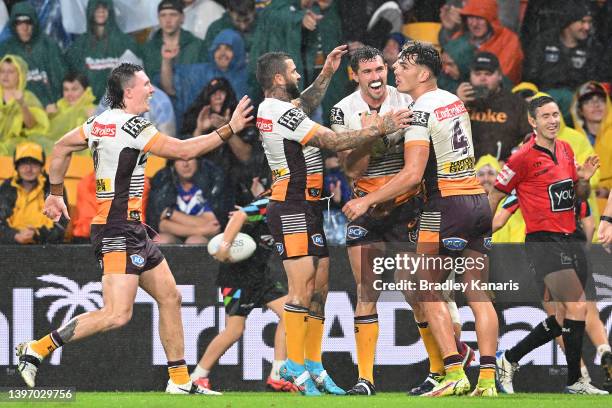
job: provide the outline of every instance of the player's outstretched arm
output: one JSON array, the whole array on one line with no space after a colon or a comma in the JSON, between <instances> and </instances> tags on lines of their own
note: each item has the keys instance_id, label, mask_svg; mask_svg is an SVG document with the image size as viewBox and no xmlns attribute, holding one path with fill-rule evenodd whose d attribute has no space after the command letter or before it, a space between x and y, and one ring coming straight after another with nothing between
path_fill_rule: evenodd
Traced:
<instances>
[{"instance_id":1,"label":"player's outstretched arm","mask_svg":"<svg viewBox=\"0 0 612 408\"><path fill-rule=\"evenodd\" d=\"M63 184L65 175L70 164L72 153L86 149L88 145L86 140L83 136L82 127L77 127L66 134L59 140L55 143L50 160L49 175L49 179L51 186L50 194L45 201L45 206L42 212L55 222L59 221L62 214L68 219L70 219L66 205L63 197L64 189Z\"/></svg>"},{"instance_id":2,"label":"player's outstretched arm","mask_svg":"<svg viewBox=\"0 0 612 408\"><path fill-rule=\"evenodd\" d=\"M163 135L158 142L154 143L150 148L150 152L158 156L170 159L176 159L189 160L198 157L211 151L218 147L235 135L243 130L254 118L251 114L253 107L248 96L244 96L238 104L228 124L208 134L184 140L177 139Z\"/></svg>"},{"instance_id":3,"label":"player's outstretched arm","mask_svg":"<svg viewBox=\"0 0 612 408\"><path fill-rule=\"evenodd\" d=\"M371 142L384 135L394 133L399 130L407 128L410 124L411 111L407 109L401 109L394 112L389 112L380 118L377 114L371 115L363 129L341 132L337 133L327 128L322 126L317 129L314 134L306 143L306 145L336 151L341 151L355 148L365 143Z\"/></svg>"},{"instance_id":4,"label":"player's outstretched arm","mask_svg":"<svg viewBox=\"0 0 612 408\"><path fill-rule=\"evenodd\" d=\"M412 145L408 143L404 145L404 167L395 176L379 189L363 197L351 200L343 207L343 212L350 220L354 220L365 213L369 207L385 202L406 193L416 194L419 190L429 155L429 144L418 144Z\"/></svg>"},{"instance_id":5,"label":"player's outstretched arm","mask_svg":"<svg viewBox=\"0 0 612 408\"><path fill-rule=\"evenodd\" d=\"M348 51L348 45L342 45L337 47L329 53L320 74L308 88L302 92L299 98L293 101L293 104L303 110L309 116L320 104L324 96L334 74L340 65L341 59Z\"/></svg>"},{"instance_id":6,"label":"player's outstretched arm","mask_svg":"<svg viewBox=\"0 0 612 408\"><path fill-rule=\"evenodd\" d=\"M247 219L247 214L239 208L238 210L232 213L228 223L223 233L223 239L219 246L219 250L212 256L220 262L226 262L230 260L229 251L238 233L239 233Z\"/></svg>"}]
</instances>

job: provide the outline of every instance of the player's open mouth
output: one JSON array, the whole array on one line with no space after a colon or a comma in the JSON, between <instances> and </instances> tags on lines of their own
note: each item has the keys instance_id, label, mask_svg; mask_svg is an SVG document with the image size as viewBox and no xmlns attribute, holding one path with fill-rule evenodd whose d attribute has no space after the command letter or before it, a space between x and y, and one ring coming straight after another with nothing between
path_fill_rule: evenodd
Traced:
<instances>
[{"instance_id":1,"label":"player's open mouth","mask_svg":"<svg viewBox=\"0 0 612 408\"><path fill-rule=\"evenodd\" d=\"M382 81L376 81L371 83L370 82L369 87L372 89L377 90L381 88L383 84L382 85Z\"/></svg>"}]
</instances>

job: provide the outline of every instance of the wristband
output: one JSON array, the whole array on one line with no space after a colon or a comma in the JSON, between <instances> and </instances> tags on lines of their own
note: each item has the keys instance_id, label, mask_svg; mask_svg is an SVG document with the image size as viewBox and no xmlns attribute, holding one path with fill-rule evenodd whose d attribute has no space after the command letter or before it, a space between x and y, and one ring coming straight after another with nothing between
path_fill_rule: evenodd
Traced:
<instances>
[{"instance_id":1,"label":"wristband","mask_svg":"<svg viewBox=\"0 0 612 408\"><path fill-rule=\"evenodd\" d=\"M600 221L605 221L609 223L612 223L612 217L603 215L601 216L600 217Z\"/></svg>"},{"instance_id":2,"label":"wristband","mask_svg":"<svg viewBox=\"0 0 612 408\"><path fill-rule=\"evenodd\" d=\"M50 187L50 195L61 196L63 197L63 181L62 183L52 184L51 182Z\"/></svg>"},{"instance_id":3,"label":"wristband","mask_svg":"<svg viewBox=\"0 0 612 408\"><path fill-rule=\"evenodd\" d=\"M216 131L219 136L224 142L230 139L230 138L234 133L230 125L228 124L224 126L216 130Z\"/></svg>"}]
</instances>

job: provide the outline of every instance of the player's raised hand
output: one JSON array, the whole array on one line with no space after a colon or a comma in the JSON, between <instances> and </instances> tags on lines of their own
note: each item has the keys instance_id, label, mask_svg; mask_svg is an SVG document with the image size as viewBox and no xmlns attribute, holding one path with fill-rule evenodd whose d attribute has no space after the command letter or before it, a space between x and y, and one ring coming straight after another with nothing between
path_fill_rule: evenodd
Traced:
<instances>
[{"instance_id":1,"label":"player's raised hand","mask_svg":"<svg viewBox=\"0 0 612 408\"><path fill-rule=\"evenodd\" d=\"M66 205L62 196L54 195L50 194L46 199L43 211L43 214L55 222L58 222L62 214L69 220L70 219Z\"/></svg>"},{"instance_id":2,"label":"player's raised hand","mask_svg":"<svg viewBox=\"0 0 612 408\"><path fill-rule=\"evenodd\" d=\"M237 106L233 113L229 123L234 133L238 133L242 131L253 119L253 115L250 115L253 109L250 98L245 95L240 101Z\"/></svg>"},{"instance_id":3,"label":"player's raised hand","mask_svg":"<svg viewBox=\"0 0 612 408\"><path fill-rule=\"evenodd\" d=\"M589 180L600 166L600 160L597 155L593 155L588 157L585 161L583 165L577 167L577 172L580 179Z\"/></svg>"},{"instance_id":4,"label":"player's raised hand","mask_svg":"<svg viewBox=\"0 0 612 408\"><path fill-rule=\"evenodd\" d=\"M344 44L335 48L327 55L325 63L322 70L329 74L332 74L336 72L340 65L342 56L348 53L348 45Z\"/></svg>"}]
</instances>

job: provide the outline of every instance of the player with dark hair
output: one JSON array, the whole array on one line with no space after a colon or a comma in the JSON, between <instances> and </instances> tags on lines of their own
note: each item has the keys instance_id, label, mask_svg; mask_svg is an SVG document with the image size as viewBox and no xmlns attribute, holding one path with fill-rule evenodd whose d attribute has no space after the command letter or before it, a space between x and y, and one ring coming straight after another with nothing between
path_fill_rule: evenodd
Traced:
<instances>
[{"instance_id":1,"label":"player with dark hair","mask_svg":"<svg viewBox=\"0 0 612 408\"><path fill-rule=\"evenodd\" d=\"M411 126L404 132L404 166L387 184L369 194L350 201L343 209L349 219L354 220L363 215L369 208L404 194L415 195L424 181L425 188L425 203L421 214L416 252L433 258L442 257L482 259L490 247L491 225L491 214L484 191L476 178L469 115L463 103L455 95L437 88L437 77L441 70L440 54L433 47L416 42L406 44L394 66L397 88L401 92L408 93L413 99ZM416 296L413 292L406 295L416 315L424 316L439 347L444 361L445 376L426 396L462 395L469 392L470 385L462 366L462 358L458 351L448 309L440 291L429 291ZM464 294L474 314L480 355L480 378L472 395L495 396L495 352L497 345L498 322L496 314L488 295L483 291L470 285ZM415 275L431 282L440 283L446 280L451 271L422 268ZM466 282L476 280L486 281L487 268L472 267L465 270L463 278Z\"/></svg>"},{"instance_id":2,"label":"player with dark hair","mask_svg":"<svg viewBox=\"0 0 612 408\"><path fill-rule=\"evenodd\" d=\"M19 344L16 350L20 360L17 369L28 386L33 388L38 367L43 359L62 345L102 332L123 327L131 318L135 296L139 286L156 300L159 310L159 333L168 361L169 380L165 392L176 394L218 394L197 386L190 379L184 357L184 339L181 315L181 296L167 262L159 249L148 236L142 221L142 197L144 186L144 170L149 154L172 159L188 160L209 152L240 132L252 119L250 101L246 96L239 103L228 124L207 135L181 140L160 133L153 124L138 115L148 111L154 88L141 66L124 63L112 70L108 80L107 97L111 109L89 119L82 125L69 132L56 143L50 161L49 179L51 184L50 193L45 202L44 214L56 222L62 214L70 219L63 197L63 181L73 153L90 147L93 155L96 180L97 213L92 222L91 239L96 258L102 272L102 288L104 303L102 309L78 315L61 327L38 340Z\"/></svg>"},{"instance_id":3,"label":"player with dark hair","mask_svg":"<svg viewBox=\"0 0 612 408\"><path fill-rule=\"evenodd\" d=\"M422 201L420 197L412 198L404 195L386 202L385 210L372 210L350 223L347 228L346 240L350 262L357 287L357 302L355 310L355 338L359 376L358 383L347 393L353 395L375 395L373 370L378 334L378 319L376 303L380 294L372 285L375 276L372 272L371 260L375 253L383 253L387 243L401 243L413 248L416 238L418 218ZM335 132L362 129L361 114L382 113L408 106L413 102L409 95L398 92L396 88L387 85L388 68L379 49L367 46L355 50L351 55L350 64L354 74L353 78L358 84L358 90L343 99L332 108L330 119L331 127ZM387 135L373 144L367 144L355 149L341 153L345 173L354 180L353 197L362 197L382 186L401 170L404 164L403 149L403 132ZM420 332L429 355L431 379L415 389L414 394L419 394L432 390L436 378L444 374L443 367L438 348L427 326L418 322Z\"/></svg>"},{"instance_id":4,"label":"player with dark hair","mask_svg":"<svg viewBox=\"0 0 612 408\"><path fill-rule=\"evenodd\" d=\"M553 300L563 305L565 316L563 322L559 322L554 314L550 316L513 347L497 355L498 378L502 392L514 393L512 381L521 357L562 334L568 368L566 392L577 394L594 394L602 392L584 381L580 381L581 375L580 365L585 327L586 307L585 287L588 276L587 258L583 246L576 235L575 198L587 200L589 179L599 166L598 156L588 157L582 166L576 164L573 151L568 143L557 139L561 121L561 114L556 101L547 95L532 100L529 104L529 122L535 131L532 137L516 152L511 156L497 177L495 187L489 194L490 209L496 209L500 200L515 189L526 225L526 252L532 266L541 296L547 291Z\"/></svg>"},{"instance_id":5,"label":"player with dark hair","mask_svg":"<svg viewBox=\"0 0 612 408\"><path fill-rule=\"evenodd\" d=\"M320 147L335 151L351 149L406 127L410 118L408 110L399 110L380 117L375 114L364 119L364 129L337 133L314 122L308 117L320 103L347 47L341 46L334 49L327 57L322 70L311 86L300 94L297 87L300 76L293 61L287 54L277 52L264 54L257 60L257 78L266 98L258 108L257 122L264 148L273 176L272 194L267 210L268 223L288 278L289 292L284 314L288 360L281 369L281 376L297 385L302 393L309 395L320 395L315 384L328 393L344 394L343 390L336 386L323 368L321 361L321 342L323 334L324 307L327 294L329 261L322 216L323 166Z\"/></svg>"}]
</instances>

